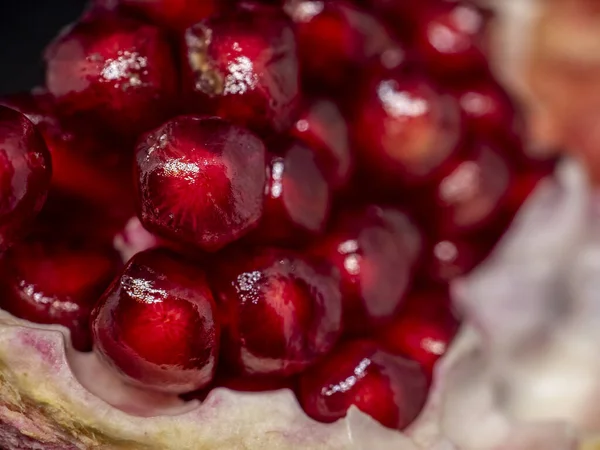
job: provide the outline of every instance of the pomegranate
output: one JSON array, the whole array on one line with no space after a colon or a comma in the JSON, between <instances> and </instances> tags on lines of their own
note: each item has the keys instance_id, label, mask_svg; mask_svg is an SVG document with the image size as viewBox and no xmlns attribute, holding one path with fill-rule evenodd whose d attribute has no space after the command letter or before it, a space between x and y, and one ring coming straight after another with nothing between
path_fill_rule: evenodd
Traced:
<instances>
[{"instance_id":1,"label":"pomegranate","mask_svg":"<svg viewBox=\"0 0 600 450\"><path fill-rule=\"evenodd\" d=\"M284 131L291 125L299 98L298 63L294 33L285 16L275 8L255 6L255 8L239 7L227 13L209 18L194 25L186 31L184 59L184 90L190 97L188 104L191 111L213 113L261 133Z\"/></svg>"},{"instance_id":2,"label":"pomegranate","mask_svg":"<svg viewBox=\"0 0 600 450\"><path fill-rule=\"evenodd\" d=\"M443 93L434 82L423 76L408 74L398 71L373 79L356 104L355 117L351 126L361 164L377 182L386 181L393 186L399 181L408 185L422 184L438 174L445 164L457 157L460 152L463 135L458 104L452 97Z\"/></svg>"},{"instance_id":3,"label":"pomegranate","mask_svg":"<svg viewBox=\"0 0 600 450\"><path fill-rule=\"evenodd\" d=\"M405 56L403 49L393 38L385 26L373 15L349 1L335 0L326 2L310 0L292 1L287 2L286 9L296 25L298 39L299 55L304 76L310 82L313 89L324 91L346 85L348 72L358 70L366 64L373 63L390 68L400 65Z\"/></svg>"},{"instance_id":4,"label":"pomegranate","mask_svg":"<svg viewBox=\"0 0 600 450\"><path fill-rule=\"evenodd\" d=\"M265 178L265 149L262 141L250 132L218 118L206 118L191 116L181 116L170 121L142 138L137 146L135 166L140 216L144 226L160 235L210 251L214 251L239 238L257 225L262 215Z\"/></svg>"},{"instance_id":5,"label":"pomegranate","mask_svg":"<svg viewBox=\"0 0 600 450\"><path fill-rule=\"evenodd\" d=\"M428 290L411 293L402 312L380 335L380 341L382 346L391 353L403 355L419 363L422 369L430 380L433 375L434 365L446 352L458 329L458 322L450 310L450 298L446 289L440 288L429 288Z\"/></svg>"},{"instance_id":6,"label":"pomegranate","mask_svg":"<svg viewBox=\"0 0 600 450\"><path fill-rule=\"evenodd\" d=\"M349 407L353 405L375 418L384 425L391 428L404 429L414 420L424 404L427 393L426 380L417 363L398 356L393 356L380 349L375 343L368 341L352 341L344 344L335 350L328 358L306 372L300 378L298 392L299 400L307 414L320 421L332 422L345 416Z\"/></svg>"},{"instance_id":7,"label":"pomegranate","mask_svg":"<svg viewBox=\"0 0 600 450\"><path fill-rule=\"evenodd\" d=\"M318 165L317 154L301 142L292 141L282 145L281 156L272 155L267 170L268 178L264 206L264 213L263 220L254 238L262 242L293 242L324 231L330 211L330 205L332 196L328 181Z\"/></svg>"},{"instance_id":8,"label":"pomegranate","mask_svg":"<svg viewBox=\"0 0 600 450\"><path fill-rule=\"evenodd\" d=\"M320 168L333 189L338 190L344 187L349 182L354 164L350 143L348 126L341 112L334 102L323 99L319 99L306 106L300 114L291 131L294 136L303 141L316 152Z\"/></svg>"},{"instance_id":9,"label":"pomegranate","mask_svg":"<svg viewBox=\"0 0 600 450\"><path fill-rule=\"evenodd\" d=\"M344 326L347 331L357 332L390 320L398 311L412 280L412 276L421 252L421 238L419 231L403 212L393 208L387 208L371 205L360 210L347 213L338 218L329 234L315 244L312 252L326 259L341 272L344 314Z\"/></svg>"},{"instance_id":10,"label":"pomegranate","mask_svg":"<svg viewBox=\"0 0 600 450\"><path fill-rule=\"evenodd\" d=\"M331 350L339 337L341 329L341 297L338 280L330 267L325 264L305 258L290 251L272 248L249 250L242 253L226 253L220 261L215 272L214 286L220 306L220 316L224 337L222 355L229 365L241 374L255 375L288 376L302 371ZM256 327L256 322L262 322L262 327Z\"/></svg>"},{"instance_id":11,"label":"pomegranate","mask_svg":"<svg viewBox=\"0 0 600 450\"><path fill-rule=\"evenodd\" d=\"M63 239L57 239L53 241L41 238L31 238L11 249L0 261L0 304L3 309L18 317L38 323L63 325L69 329L74 347L82 351L89 351L93 347L89 324L90 311L97 300L109 284L119 267L119 261L116 253L109 248L82 244L73 239L67 242Z\"/></svg>"},{"instance_id":12,"label":"pomegranate","mask_svg":"<svg viewBox=\"0 0 600 450\"><path fill-rule=\"evenodd\" d=\"M45 49L46 86L0 100L0 449L158 448L184 450L202 448L288 449L461 448L468 450L517 449L523 437L537 438L538 421L519 422L533 409L520 405L513 386L532 396L531 377L513 377L523 366L513 355L535 365L530 349L560 329L560 344L584 341L568 339L579 320L560 325L553 318L582 309L592 291L569 279L569 307L558 307L557 290L538 287L540 280L573 272L582 280L595 259L593 250L565 272L549 259L573 233L564 225L592 215L579 211L589 199L572 166L560 170L560 186L544 182L532 211L517 214L535 187L553 171L554 161L535 157L521 106L506 93L488 61L490 12L465 0L396 1L392 0L96 0ZM545 389L541 403L567 386L563 400L579 404L581 385L596 387L597 374L590 372L589 383L563 383L560 389ZM553 225L563 239L548 239L543 227ZM526 254L542 250L550 257L541 264ZM564 441L531 440L548 450ZM558 215L551 206L564 200L566 213ZM538 298L553 299L537 311ZM593 425L576 422L577 429L593 430ZM503 350L502 364L495 363L497 349ZM526 335L527 345L510 346ZM515 217L514 232L503 235ZM523 235L524 226L541 232ZM556 260L569 261L570 250Z\"/></svg>"},{"instance_id":13,"label":"pomegranate","mask_svg":"<svg viewBox=\"0 0 600 450\"><path fill-rule=\"evenodd\" d=\"M150 250L138 254L129 262L120 276L110 286L93 310L91 321L96 350L107 363L114 367L130 382L163 392L182 393L201 388L209 384L214 374L218 349L219 325L215 317L215 304L204 273L194 266L185 264L162 250Z\"/></svg>"},{"instance_id":14,"label":"pomegranate","mask_svg":"<svg viewBox=\"0 0 600 450\"><path fill-rule=\"evenodd\" d=\"M173 102L177 99L178 87L175 64L169 43L160 29L116 14L100 13L89 16L64 32L46 49L45 56L47 66L46 83L49 91L56 100L62 114L79 119L98 121L122 134L135 137L140 133L156 126L169 117Z\"/></svg>"},{"instance_id":15,"label":"pomegranate","mask_svg":"<svg viewBox=\"0 0 600 450\"><path fill-rule=\"evenodd\" d=\"M47 148L41 136L34 127L33 123L20 113L14 110L0 106L0 251L6 249L23 231L23 227L29 225L31 221L43 206L47 195L51 174L51 162Z\"/></svg>"}]
</instances>

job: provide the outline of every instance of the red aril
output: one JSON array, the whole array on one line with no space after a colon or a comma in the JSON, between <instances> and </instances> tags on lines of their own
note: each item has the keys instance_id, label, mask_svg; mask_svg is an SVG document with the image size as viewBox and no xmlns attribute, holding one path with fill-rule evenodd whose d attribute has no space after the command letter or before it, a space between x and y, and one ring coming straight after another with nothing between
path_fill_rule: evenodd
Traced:
<instances>
[{"instance_id":1,"label":"red aril","mask_svg":"<svg viewBox=\"0 0 600 450\"><path fill-rule=\"evenodd\" d=\"M182 30L217 12L219 5L223 0L120 0L120 3L125 11L139 14L143 17L162 27L175 30Z\"/></svg>"},{"instance_id":2,"label":"red aril","mask_svg":"<svg viewBox=\"0 0 600 450\"><path fill-rule=\"evenodd\" d=\"M461 161L457 161L447 167L447 171L438 183L434 187L433 197L434 201L433 215L435 228L441 236L453 236L480 229L485 225L490 223L499 215L508 192L513 175L513 170L504 156L502 151L503 147L479 141L473 144L470 156Z\"/></svg>"},{"instance_id":3,"label":"red aril","mask_svg":"<svg viewBox=\"0 0 600 450\"><path fill-rule=\"evenodd\" d=\"M213 16L196 24L187 30L185 37L184 60L184 90L188 98L187 107L192 112L212 113L262 133L285 131L292 123L299 98L298 63L295 37L289 22L278 8L258 7L235 8L221 15Z\"/></svg>"},{"instance_id":4,"label":"red aril","mask_svg":"<svg viewBox=\"0 0 600 450\"><path fill-rule=\"evenodd\" d=\"M37 89L31 92L13 95L0 99L0 104L4 104L23 113L34 123L46 142L52 158L52 176L51 185L53 189L78 196L96 204L122 210L125 217L134 213L133 203L132 160L130 149L118 139L99 132L89 124L81 124L71 127L61 121L57 114L55 102L50 94L43 90Z\"/></svg>"},{"instance_id":5,"label":"red aril","mask_svg":"<svg viewBox=\"0 0 600 450\"><path fill-rule=\"evenodd\" d=\"M13 110L0 105L0 252L4 250L18 238L23 235L24 231L42 207L46 199L51 177L51 166L50 155L42 137L37 131L33 123L22 114Z\"/></svg>"},{"instance_id":6,"label":"red aril","mask_svg":"<svg viewBox=\"0 0 600 450\"><path fill-rule=\"evenodd\" d=\"M310 236L324 231L330 211L331 193L327 179L319 167L316 153L301 142L293 141L282 144L281 156L271 155L268 169L263 220L253 238L261 242L275 242L290 243L304 240Z\"/></svg>"},{"instance_id":7,"label":"red aril","mask_svg":"<svg viewBox=\"0 0 600 450\"><path fill-rule=\"evenodd\" d=\"M291 131L292 135L303 141L315 151L321 169L325 177L334 190L338 190L344 187L349 181L353 167L353 155L351 151L348 126L339 109L333 101L322 99L311 102L303 108Z\"/></svg>"},{"instance_id":8,"label":"red aril","mask_svg":"<svg viewBox=\"0 0 600 450\"><path fill-rule=\"evenodd\" d=\"M90 15L66 30L46 49L45 58L47 66L46 83L49 91L55 98L62 114L68 116L73 120L106 126L124 135L135 138L138 134L158 125L169 116L178 95L178 84L175 64L169 42L161 30L153 26L114 14L105 12Z\"/></svg>"},{"instance_id":9,"label":"red aril","mask_svg":"<svg viewBox=\"0 0 600 450\"><path fill-rule=\"evenodd\" d=\"M337 268L341 274L345 330L349 332L363 332L388 321L397 313L403 302L408 289L411 283L416 264L421 255L421 236L419 231L406 214L394 208L371 205L361 209L343 213L337 218L326 236L313 244L312 252L324 258Z\"/></svg>"},{"instance_id":10,"label":"red aril","mask_svg":"<svg viewBox=\"0 0 600 450\"><path fill-rule=\"evenodd\" d=\"M215 304L203 270L172 254L162 250L150 250L136 255L103 295L92 312L92 328L96 352L128 382L152 390L180 394L202 388L210 383L214 375L218 353L219 325L215 316Z\"/></svg>"},{"instance_id":11,"label":"red aril","mask_svg":"<svg viewBox=\"0 0 600 450\"><path fill-rule=\"evenodd\" d=\"M402 355L419 363L427 376L431 380L435 363L444 355L458 330L458 321L453 315L450 308L450 298L446 289L440 288L428 288L428 289L411 293L403 310L394 321L381 332L379 339L383 348L392 353Z\"/></svg>"},{"instance_id":12,"label":"red aril","mask_svg":"<svg viewBox=\"0 0 600 450\"><path fill-rule=\"evenodd\" d=\"M422 184L434 178L446 164L457 156L463 136L459 108L457 102L451 97L443 94L436 85L425 76L396 71L373 79L355 103L354 119L351 124L351 132L357 148L362 170L368 172L374 183L386 182L390 185L407 184L411 185Z\"/></svg>"},{"instance_id":13,"label":"red aril","mask_svg":"<svg viewBox=\"0 0 600 450\"><path fill-rule=\"evenodd\" d=\"M312 88L326 93L348 83L348 74L360 70L368 63L375 62L389 68L399 66L405 56L402 48L394 40L384 25L374 16L364 9L343 0L324 1L304 0L296 1L288 1L285 9L294 21L298 38L299 55L303 74L310 83Z\"/></svg>"},{"instance_id":14,"label":"red aril","mask_svg":"<svg viewBox=\"0 0 600 450\"><path fill-rule=\"evenodd\" d=\"M447 283L456 278L466 275L484 260L489 254L496 242L493 235L489 236L484 233L479 233L475 235L471 234L465 237L445 238L436 238L428 249L424 264L424 276L435 281Z\"/></svg>"},{"instance_id":15,"label":"red aril","mask_svg":"<svg viewBox=\"0 0 600 450\"><path fill-rule=\"evenodd\" d=\"M235 373L247 376L287 376L301 372L327 354L336 343L341 331L341 297L338 280L330 266L288 250L272 248L259 248L226 253L221 256L212 276L213 285L220 307L220 317L223 333L222 357Z\"/></svg>"},{"instance_id":16,"label":"red aril","mask_svg":"<svg viewBox=\"0 0 600 450\"><path fill-rule=\"evenodd\" d=\"M11 249L0 262L0 307L18 317L37 323L63 325L71 331L71 337L74 347L81 351L89 351L93 347L89 323L91 309L117 272L120 262L117 254L109 247L59 238L43 236L30 238Z\"/></svg>"},{"instance_id":17,"label":"red aril","mask_svg":"<svg viewBox=\"0 0 600 450\"><path fill-rule=\"evenodd\" d=\"M404 429L417 417L425 403L427 392L427 380L416 362L384 352L374 341L351 341L343 344L319 363L302 374L299 381L298 398L306 413L313 418L322 422L333 422L345 416L349 408L353 405L388 428Z\"/></svg>"},{"instance_id":18,"label":"red aril","mask_svg":"<svg viewBox=\"0 0 600 450\"><path fill-rule=\"evenodd\" d=\"M193 245L205 250L214 251L234 241L257 226L262 215L266 173L265 149L261 140L248 131L216 117L181 116L173 119L140 139L137 147L135 168L138 196L138 206L142 223L148 230L166 238Z\"/></svg>"},{"instance_id":19,"label":"red aril","mask_svg":"<svg viewBox=\"0 0 600 450\"><path fill-rule=\"evenodd\" d=\"M431 70L441 75L455 74L462 76L467 73L472 74L476 71L484 72L487 67L487 60L485 55L487 48L487 27L490 17L490 12L479 7L469 0L455 0L451 1L440 1L436 4L424 9L416 28L415 42L419 55Z\"/></svg>"},{"instance_id":20,"label":"red aril","mask_svg":"<svg viewBox=\"0 0 600 450\"><path fill-rule=\"evenodd\" d=\"M523 118L514 102L503 88L491 77L465 81L452 87L452 92L457 98L466 121L466 125L471 133L478 137L487 138L505 139L510 138L517 140L523 136L524 127Z\"/></svg>"}]
</instances>

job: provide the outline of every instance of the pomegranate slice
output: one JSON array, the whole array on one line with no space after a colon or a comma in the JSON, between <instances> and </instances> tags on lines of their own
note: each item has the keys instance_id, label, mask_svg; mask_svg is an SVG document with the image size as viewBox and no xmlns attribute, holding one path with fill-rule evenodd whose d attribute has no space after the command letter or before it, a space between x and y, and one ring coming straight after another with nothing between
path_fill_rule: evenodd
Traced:
<instances>
[{"instance_id":1,"label":"pomegranate slice","mask_svg":"<svg viewBox=\"0 0 600 450\"><path fill-rule=\"evenodd\" d=\"M291 124L297 107L299 91L298 66L294 33L286 17L276 8L258 7L238 7L225 14L211 17L198 23L187 30L185 37L184 74L184 90L192 95L188 106L192 112L210 112L262 133L285 131Z\"/></svg>"},{"instance_id":2,"label":"pomegranate slice","mask_svg":"<svg viewBox=\"0 0 600 450\"><path fill-rule=\"evenodd\" d=\"M37 131L33 123L22 114L6 107L0 105L0 252L5 249L16 239L23 234L24 229L41 209L46 199L51 177L51 166L50 155L42 137Z\"/></svg>"},{"instance_id":3,"label":"pomegranate slice","mask_svg":"<svg viewBox=\"0 0 600 450\"><path fill-rule=\"evenodd\" d=\"M220 315L224 338L222 356L236 373L248 375L288 376L302 371L331 350L339 337L341 329L341 298L338 282L330 266L303 257L289 250L269 248L231 252L222 256L213 275L213 285L220 303Z\"/></svg>"},{"instance_id":4,"label":"pomegranate slice","mask_svg":"<svg viewBox=\"0 0 600 450\"><path fill-rule=\"evenodd\" d=\"M140 133L158 125L171 114L173 102L177 99L178 87L174 60L168 40L158 28L114 14L104 12L89 15L59 36L46 50L45 57L47 66L46 83L49 91L56 99L62 113L85 122L101 123L125 135L136 137Z\"/></svg>"},{"instance_id":5,"label":"pomegranate slice","mask_svg":"<svg viewBox=\"0 0 600 450\"><path fill-rule=\"evenodd\" d=\"M92 340L89 323L91 309L117 272L119 265L118 255L109 248L82 244L76 240L68 241L55 236L51 239L31 238L11 249L0 262L0 307L16 316L36 323L65 325L71 332L72 342L75 348L81 351L89 351L92 347Z\"/></svg>"},{"instance_id":6,"label":"pomegranate slice","mask_svg":"<svg viewBox=\"0 0 600 450\"><path fill-rule=\"evenodd\" d=\"M150 231L182 243L191 244L208 251L217 250L239 238L257 225L262 215L265 180L265 149L261 140L248 131L218 118L206 118L191 116L180 116L170 121L142 138L138 144L136 156L136 176L140 217L143 224Z\"/></svg>"},{"instance_id":7,"label":"pomegranate slice","mask_svg":"<svg viewBox=\"0 0 600 450\"><path fill-rule=\"evenodd\" d=\"M153 390L178 394L202 388L210 383L215 373L219 336L219 326L215 316L215 304L204 274L201 269L185 262L163 250L150 250L138 254L128 263L120 277L115 280L92 311L92 328L96 350L101 357L129 382Z\"/></svg>"},{"instance_id":8,"label":"pomegranate slice","mask_svg":"<svg viewBox=\"0 0 600 450\"><path fill-rule=\"evenodd\" d=\"M418 364L400 356L394 356L382 350L374 341L352 341L342 345L325 359L302 374L299 381L298 394L299 401L308 415L321 422L332 422L345 416L351 405L355 406L389 428L404 429L415 419L423 407L427 396L427 381Z\"/></svg>"},{"instance_id":9,"label":"pomegranate slice","mask_svg":"<svg viewBox=\"0 0 600 450\"><path fill-rule=\"evenodd\" d=\"M421 252L421 236L419 231L407 216L401 211L394 208L371 205L363 209L344 213L337 219L326 236L314 244L311 252L325 258L341 272L344 314L344 328L350 332L361 332L390 320L399 310L412 280L413 273Z\"/></svg>"}]
</instances>

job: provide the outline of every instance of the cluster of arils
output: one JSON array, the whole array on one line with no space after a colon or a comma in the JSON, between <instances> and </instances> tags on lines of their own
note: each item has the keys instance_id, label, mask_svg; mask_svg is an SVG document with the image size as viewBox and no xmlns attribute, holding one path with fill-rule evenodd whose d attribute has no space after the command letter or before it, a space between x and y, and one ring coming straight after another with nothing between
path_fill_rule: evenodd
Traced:
<instances>
[{"instance_id":1,"label":"cluster of arils","mask_svg":"<svg viewBox=\"0 0 600 450\"><path fill-rule=\"evenodd\" d=\"M67 326L76 349L95 352L128 382L156 391L200 397L215 385L254 391L291 386L308 415L326 423L344 416L352 404L389 427L404 429L417 415L425 402L434 366L459 328L448 300L448 282L468 272L487 256L536 182L551 170L551 162L532 160L525 151L520 112L492 76L486 61L486 33L491 14L464 1L337 0L258 3L199 0L106 0L93 3L76 23L64 30L47 48L45 88L3 99L0 109L0 245L4 251L0 276L0 307L29 321Z\"/></svg>"}]
</instances>

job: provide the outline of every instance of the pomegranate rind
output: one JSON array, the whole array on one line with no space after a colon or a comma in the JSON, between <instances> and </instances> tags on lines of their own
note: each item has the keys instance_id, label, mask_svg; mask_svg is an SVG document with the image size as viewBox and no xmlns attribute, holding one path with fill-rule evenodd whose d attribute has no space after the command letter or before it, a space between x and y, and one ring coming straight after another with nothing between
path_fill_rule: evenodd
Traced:
<instances>
[{"instance_id":1,"label":"pomegranate rind","mask_svg":"<svg viewBox=\"0 0 600 450\"><path fill-rule=\"evenodd\" d=\"M223 389L214 389L203 404L183 414L152 417L138 417L127 414L109 405L85 389L74 376L69 365L64 335L57 329L35 327L1 312L0 319L0 448L8 450L33 449L47 450L96 449L156 449L197 450L225 448L235 450L270 449L279 450L292 449L339 450L346 449L367 450L373 442L377 442L378 449L417 450L416 446L402 434L384 428L373 420L355 410L351 411L346 419L331 425L317 423L303 414L291 391L285 390L261 394L239 393Z\"/></svg>"}]
</instances>

